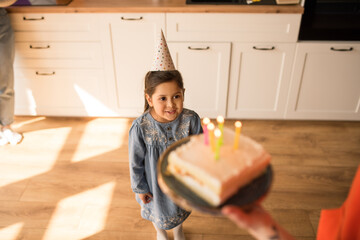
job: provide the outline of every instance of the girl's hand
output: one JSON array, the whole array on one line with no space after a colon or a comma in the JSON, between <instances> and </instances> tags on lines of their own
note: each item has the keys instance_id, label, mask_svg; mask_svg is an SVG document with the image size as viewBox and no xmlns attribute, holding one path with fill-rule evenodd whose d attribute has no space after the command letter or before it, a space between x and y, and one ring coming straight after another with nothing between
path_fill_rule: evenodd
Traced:
<instances>
[{"instance_id":1,"label":"girl's hand","mask_svg":"<svg viewBox=\"0 0 360 240\"><path fill-rule=\"evenodd\" d=\"M146 204L150 202L151 202L153 197L151 193L148 193L144 194L138 194L143 203Z\"/></svg>"}]
</instances>

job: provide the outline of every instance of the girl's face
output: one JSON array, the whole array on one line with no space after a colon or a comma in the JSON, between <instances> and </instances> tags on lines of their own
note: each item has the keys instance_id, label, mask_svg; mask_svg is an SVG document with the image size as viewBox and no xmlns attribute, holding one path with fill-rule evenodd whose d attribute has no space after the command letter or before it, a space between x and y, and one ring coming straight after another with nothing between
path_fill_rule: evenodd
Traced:
<instances>
[{"instance_id":1,"label":"girl's face","mask_svg":"<svg viewBox=\"0 0 360 240\"><path fill-rule=\"evenodd\" d=\"M172 82L168 82L160 84L156 87L154 92L151 97L146 93L146 98L149 104L152 108L150 112L154 119L159 122L165 123L170 122L176 119L182 111L183 109L184 94L184 90L178 87L175 81L170 81Z\"/></svg>"}]
</instances>

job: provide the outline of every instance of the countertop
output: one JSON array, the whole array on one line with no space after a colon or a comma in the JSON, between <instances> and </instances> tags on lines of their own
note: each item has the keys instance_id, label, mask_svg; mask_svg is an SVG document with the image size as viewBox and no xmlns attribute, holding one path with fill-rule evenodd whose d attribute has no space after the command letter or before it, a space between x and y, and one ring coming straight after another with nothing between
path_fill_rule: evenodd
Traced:
<instances>
[{"instance_id":1,"label":"countertop","mask_svg":"<svg viewBox=\"0 0 360 240\"><path fill-rule=\"evenodd\" d=\"M110 13L123 12L121 13L130 12L147 12L152 13L156 12L175 13L293 13L302 14L304 10L302 6L298 5L220 5L187 5L185 0L100 0L73 0L69 5L65 6L15 6L7 8L9 13Z\"/></svg>"}]
</instances>

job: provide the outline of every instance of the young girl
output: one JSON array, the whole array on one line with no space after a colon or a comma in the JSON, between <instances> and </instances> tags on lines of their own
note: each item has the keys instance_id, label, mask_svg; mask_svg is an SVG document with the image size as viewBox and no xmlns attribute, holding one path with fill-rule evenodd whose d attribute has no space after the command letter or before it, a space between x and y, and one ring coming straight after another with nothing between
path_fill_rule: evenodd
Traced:
<instances>
[{"instance_id":1,"label":"young girl","mask_svg":"<svg viewBox=\"0 0 360 240\"><path fill-rule=\"evenodd\" d=\"M167 234L165 230L174 229L174 236L175 240L180 240L185 239L182 229L182 222L191 214L173 203L160 189L157 180L157 163L160 156L164 151L168 147L173 143L189 135L202 133L201 121L198 115L193 111L183 108L184 94L184 89L181 74L176 70L170 71L152 71L148 72L145 78L145 106L144 113L134 121L129 133L129 154L131 185L133 192L136 193L136 200L141 206L141 216L146 219L152 222L157 232L157 240L168 239Z\"/></svg>"}]
</instances>

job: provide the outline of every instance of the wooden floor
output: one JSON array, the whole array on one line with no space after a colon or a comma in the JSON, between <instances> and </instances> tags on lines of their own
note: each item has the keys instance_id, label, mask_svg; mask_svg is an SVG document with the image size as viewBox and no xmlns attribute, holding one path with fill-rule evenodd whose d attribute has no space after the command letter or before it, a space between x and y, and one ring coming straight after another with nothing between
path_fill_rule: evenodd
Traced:
<instances>
[{"instance_id":1,"label":"wooden floor","mask_svg":"<svg viewBox=\"0 0 360 240\"><path fill-rule=\"evenodd\" d=\"M155 239L155 232L151 223L141 218L138 205L130 188L128 165L127 135L132 119L118 118L73 118L17 117L14 127L26 136L20 145L0 147L0 240L24 239L29 240L71 240L75 239L98 240L132 240ZM350 185L360 161L360 122L281 121L249 121L243 121L242 133L252 137L263 144L272 155L272 160L275 176L271 191L264 203L264 207L270 211L276 220L298 239L310 240L315 239L321 209L339 207L346 198ZM188 240L219 240L252 239L248 234L223 217L215 217L194 212L184 224L184 229ZM228 120L225 125L232 125L233 121Z\"/></svg>"}]
</instances>

